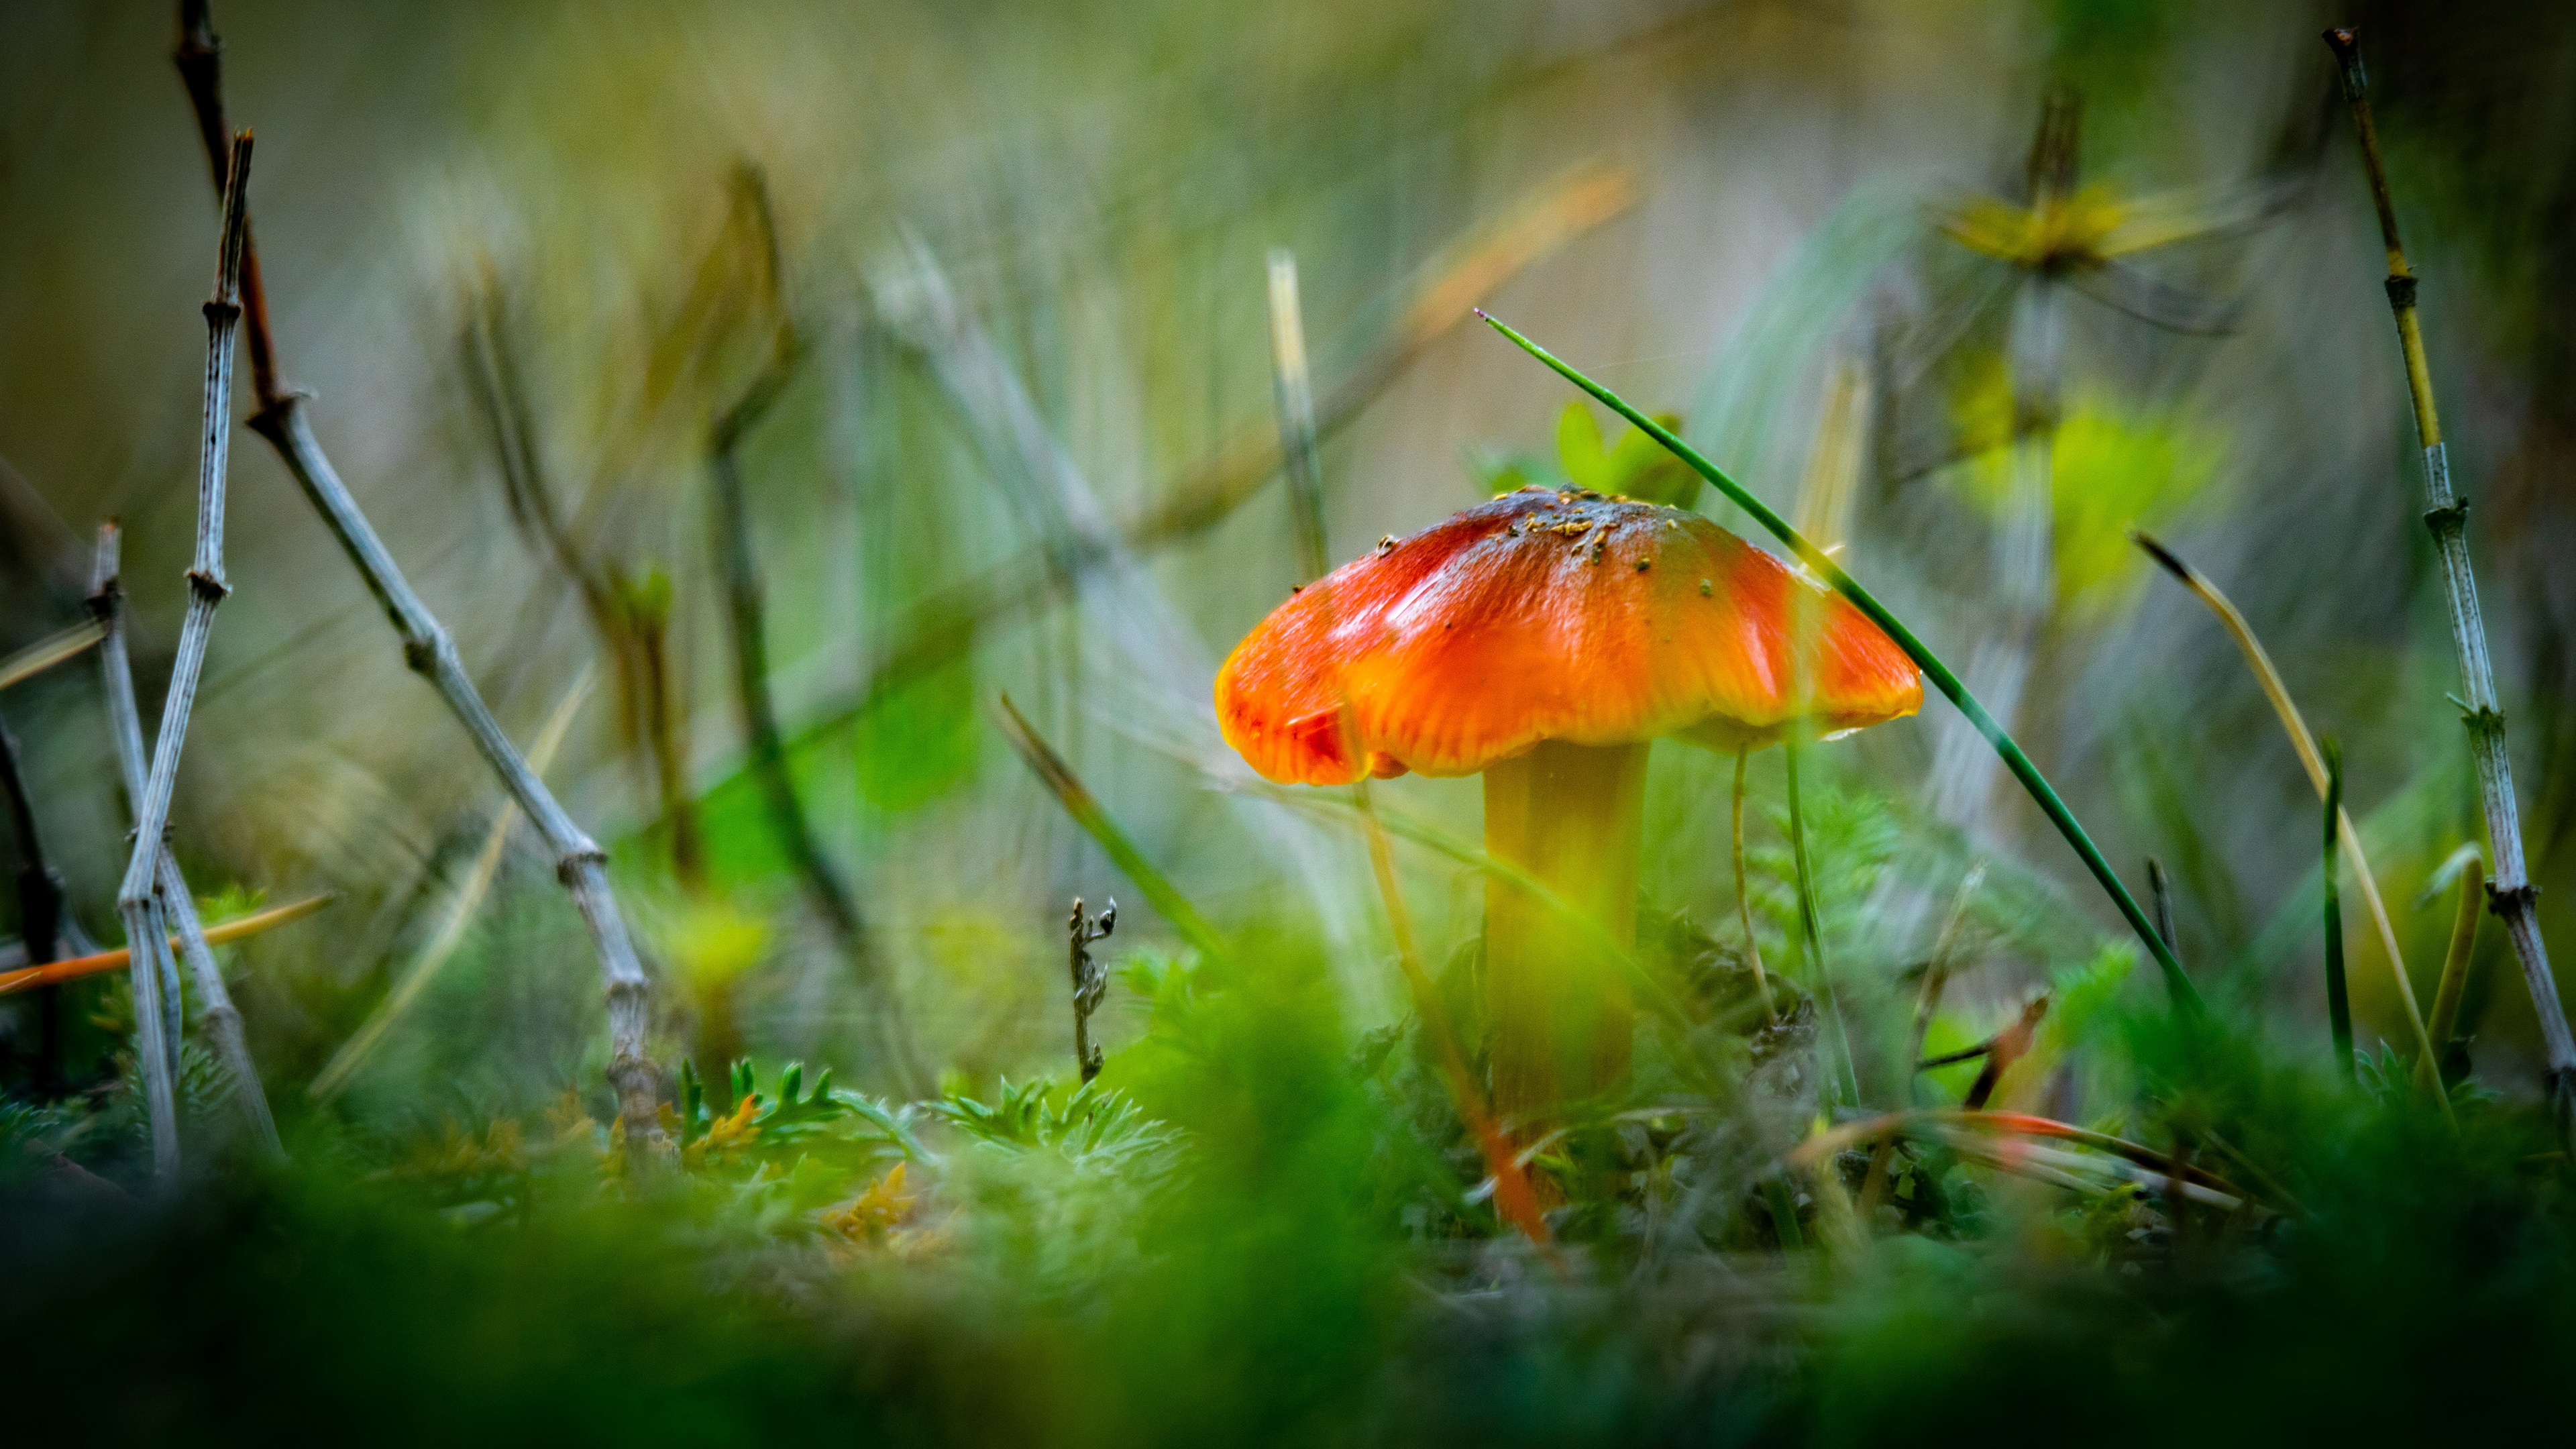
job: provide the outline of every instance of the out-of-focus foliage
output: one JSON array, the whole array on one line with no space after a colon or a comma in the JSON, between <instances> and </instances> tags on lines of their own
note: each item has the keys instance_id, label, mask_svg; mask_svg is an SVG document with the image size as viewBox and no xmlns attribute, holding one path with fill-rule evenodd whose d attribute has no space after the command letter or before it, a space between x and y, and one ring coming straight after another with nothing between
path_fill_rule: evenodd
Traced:
<instances>
[{"instance_id":1,"label":"out-of-focus foliage","mask_svg":"<svg viewBox=\"0 0 2576 1449\"><path fill-rule=\"evenodd\" d=\"M183 1146L197 1176L153 1189L122 974L0 1001L0 1342L12 1424L97 1442L2451 1442L2484 1418L2550 1413L2576 1348L2569 1163L2541 1108L2536 1022L2491 924L2474 943L2456 1040L2437 1045L2456 1130L2413 1085L2413 1046L2375 939L2348 944L2364 1065L2328 1069L2314 798L2232 644L2126 532L2147 528L2219 580L2254 621L2311 720L2343 741L2354 815L2428 1001L2452 920L2447 886L2407 905L2480 826L2382 276L2321 19L2361 20L2510 719L2548 938L2576 956L2576 21L2545 6L1066 4L221 6L229 107L260 138L253 207L283 376L515 739L580 708L546 773L607 850L654 983L667 1153L611 1123L598 973L551 866L255 435L236 432L227 602L187 746L173 842L211 917L331 891L317 919L218 950L292 1153L264 1166L237 1140L216 1061L182 1055ZM1741 916L1729 822L1734 762L1667 740L1645 819L1635 1064L1624 1086L1525 1136L1545 1241L1515 1231L1471 1122L1490 1028L1472 781L1381 780L1401 941L1346 797L1242 779L1207 711L1214 662L1304 580L1282 488L1265 272L1297 263L1336 559L1499 488L1586 486L1744 524L1636 433L1467 322L1484 305L1673 423L1786 513L1817 454L1848 449L1837 557L1964 667L2025 650L2015 731L2132 881L2167 868L2180 955L2213 1005L2178 1023L2134 947L2037 813L2003 797L1974 829L1930 790L1939 705L1804 757L1809 942L1777 754L1753 756ZM85 617L88 533L121 519L146 721L168 672L191 534L212 197L155 5L0 8L0 653ZM10 689L35 817L76 927L108 935L129 843L88 656ZM735 448L787 772L809 848L753 768L712 473L719 420L773 369L780 390ZM1005 689L1138 850L1215 924L1186 945L991 724ZM1065 908L1121 900L1103 1067L1079 1082ZM307 1094L467 901L454 954L348 1078ZM2023 637L2006 593L2016 531L2036 523L2050 583Z\"/></svg>"}]
</instances>

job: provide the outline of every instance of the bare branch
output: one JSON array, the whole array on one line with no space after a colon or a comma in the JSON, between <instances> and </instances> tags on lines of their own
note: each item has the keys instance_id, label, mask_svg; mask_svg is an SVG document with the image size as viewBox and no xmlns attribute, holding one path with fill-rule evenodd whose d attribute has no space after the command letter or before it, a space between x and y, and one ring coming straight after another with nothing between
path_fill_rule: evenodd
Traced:
<instances>
[{"instance_id":1,"label":"bare branch","mask_svg":"<svg viewBox=\"0 0 2576 1449\"><path fill-rule=\"evenodd\" d=\"M2488 888L2490 909L2503 920L2525 976L2545 1045L2549 1091L2562 1140L2576 1141L2576 1039L2561 1001L2536 914L2537 889L2528 878L2506 738L2466 536L2468 501L2453 490L2417 313L2418 284L2403 249L2367 94L2367 80L2351 29L2327 30L2325 40L2337 56L2387 254L2386 295L2396 322L2424 467L2427 509L2422 516L2442 560L2445 591L2465 697L2460 703L2475 760L2494 869Z\"/></svg>"},{"instance_id":2,"label":"bare branch","mask_svg":"<svg viewBox=\"0 0 2576 1449\"><path fill-rule=\"evenodd\" d=\"M129 942L140 956L166 954L159 889L159 867L180 757L217 607L229 590L224 578L223 541L235 347L240 316L239 285L252 137L246 130L234 137L224 190L224 218L213 294L203 308L210 332L203 396L196 549L188 578L189 600L144 792L135 807L138 832L117 901ZM147 1065L158 1175L166 1182L180 1169L175 1107L165 1058ZM175 1047L175 1040L161 1042L165 1053ZM165 1022L171 1002L162 1002ZM163 1078L151 1085L155 1069Z\"/></svg>"},{"instance_id":3,"label":"bare branch","mask_svg":"<svg viewBox=\"0 0 2576 1449\"><path fill-rule=\"evenodd\" d=\"M160 910L175 932L200 1004L200 1016L234 1085L233 1099L257 1145L271 1156L284 1154L254 1061L249 1053L239 1012L233 1003L176 856L164 842L155 871ZM130 806L139 805L147 790L146 756L125 645L118 526L111 521L100 528L90 605L102 630L101 661L113 740ZM147 952L155 969L167 966L159 996L165 1043L175 1043L181 1025L176 973L165 950Z\"/></svg>"},{"instance_id":4,"label":"bare branch","mask_svg":"<svg viewBox=\"0 0 2576 1449\"><path fill-rule=\"evenodd\" d=\"M657 1118L659 1074L646 1052L650 989L606 875L604 851L572 821L498 725L461 663L453 642L417 596L324 454L303 413L304 397L266 382L250 426L270 442L351 559L400 636L407 664L435 686L544 840L591 936L605 981L612 1056L607 1075L616 1091L629 1142L658 1145L666 1141ZM183 37L180 60L203 129L211 116L220 124L222 102L212 61L196 57ZM202 2L183 0L183 31L215 49ZM255 338L266 338L265 317L253 308L249 321Z\"/></svg>"}]
</instances>

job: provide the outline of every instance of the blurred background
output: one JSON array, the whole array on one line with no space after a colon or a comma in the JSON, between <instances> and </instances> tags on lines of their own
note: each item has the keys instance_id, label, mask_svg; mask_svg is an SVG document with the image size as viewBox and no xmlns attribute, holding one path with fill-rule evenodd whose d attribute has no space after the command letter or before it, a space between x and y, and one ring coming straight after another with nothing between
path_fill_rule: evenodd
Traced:
<instances>
[{"instance_id":1,"label":"blurred background","mask_svg":"<svg viewBox=\"0 0 2576 1449\"><path fill-rule=\"evenodd\" d=\"M2438 864L2481 832L2371 210L2319 27L2362 23L2504 693L2545 930L2567 945L2576 645L2576 283L2563 266L2576 207L2576 16L2522 7L2157 3L906 4L337 6L239 1L220 8L231 119L258 132L252 195L281 376L511 733L605 846L656 981L656 1058L806 1057L878 1092L1068 1072L1065 912L1119 898L1118 948L1171 932L1011 752L992 722L1006 692L1185 893L1222 920L1284 911L1315 923L1357 1021L1393 1019L1401 991L1358 841L1335 813L1256 787L1216 736L1207 690L1217 660L1304 576L1276 453L1268 258L1293 254L1318 406L1330 554L1346 559L1520 481L1570 479L1565 385L1467 315L1481 303L1638 402L1811 526L1999 708L2133 884L2153 855L2171 872L2183 960L2212 995L2283 1004L2321 1040L2316 797L2232 643L2123 533L2152 530L2233 595L2348 768L2350 800L2426 998L2451 912L2414 899ZM254 1051L284 1114L334 1065L334 1109L391 1131L531 1109L573 1085L605 1101L598 971L549 863L270 450L237 433L224 605L181 774L175 843L212 915L328 891L324 916L226 949ZM166 681L193 532L202 322L218 219L162 4L15 2L0 30L0 651L80 621L94 529L119 518L146 719ZM1932 702L1923 715L1819 752L1828 913L1847 991L1896 1001L1970 862L1991 862L1976 964L1953 996L1967 1040L2121 929L2056 837ZM73 916L110 944L128 818L86 660L0 697ZM1649 903L1724 938L1735 917L1724 821L1730 762L1667 741L1649 786ZM776 711L816 850L799 854L749 765L717 424L757 393L733 447ZM2486 1081L2528 1093L2538 1066L2530 1004L2492 928L2464 1011ZM1481 878L1435 850L1400 856L1428 948L1445 959L1478 931ZM1381 798L1470 843L1482 808L1475 782L1401 779ZM2364 1041L2403 1038L2394 986L2357 918L2351 971ZM1756 758L1757 848L1777 847L1778 755ZM116 984L102 977L69 1010L113 1022ZM23 1061L25 999L0 1008ZM114 1047L86 1025L75 1066Z\"/></svg>"}]
</instances>

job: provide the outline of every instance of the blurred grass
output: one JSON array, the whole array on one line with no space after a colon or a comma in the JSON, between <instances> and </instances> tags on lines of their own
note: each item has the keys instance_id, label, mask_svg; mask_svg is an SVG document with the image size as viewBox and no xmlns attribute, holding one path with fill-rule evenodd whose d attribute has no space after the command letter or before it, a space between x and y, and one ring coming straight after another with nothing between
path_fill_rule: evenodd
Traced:
<instances>
[{"instance_id":1,"label":"blurred grass","mask_svg":"<svg viewBox=\"0 0 2576 1449\"><path fill-rule=\"evenodd\" d=\"M302 1088L392 989L470 875L500 800L271 460L238 456L229 602L182 779L176 842L192 879L233 897L335 892L331 916L223 957L299 1165L263 1176L228 1160L211 1064L192 1054L191 1158L224 1166L186 1194L145 1202L116 983L76 989L75 1083L41 1100L26 1079L28 1017L0 1002L0 1339L12 1346L11 1413L105 1440L275 1440L321 1421L389 1438L975 1443L2456 1438L2472 1417L2538 1412L2576 1344L2566 1165L2531 1115L2533 1022L2494 931L2476 942L2460 1005L2456 1138L2375 1076L2404 1012L2364 970L2353 1001L2364 1083L2341 1090L2315 971L2315 802L2241 662L2189 599L2147 588L2121 533L2160 529L2214 575L2274 648L2291 693L2347 747L2353 818L2401 902L2478 827L2386 343L2365 200L2347 182L2330 79L2297 4L220 7L234 119L259 128L267 279L287 378L319 392L318 428L520 740L533 739L567 682L594 664L620 686L566 739L567 804L607 845L657 972L656 1053L765 1096L660 1189L612 1171L598 999L579 928L522 831L508 838L484 903L368 1071L326 1109ZM1459 263L1568 357L1650 409L1784 510L1836 378L1865 378L1868 407L1845 554L1942 649L1985 620L1993 576L2010 279L1938 230L1957 197L2014 193L2040 91L2065 80L2087 97L2085 171L2120 194L2278 207L2140 261L2161 283L2241 306L2222 339L2069 302L2055 609L2011 723L2122 869L2174 867L2183 956L2216 1029L2185 1039L2158 1024L2156 986L2017 802L1985 842L1943 827L1922 799L1929 732L1898 724L1805 757L1805 825L1865 1102L1899 1106L1929 918L1976 860L1991 874L1967 912L1927 1052L1988 1038L2054 993L2003 1094L2019 1107L2261 1177L2298 1206L2263 1223L2092 1194L1910 1147L1885 1208L1846 1231L1779 1161L1817 1127L1812 1002L1763 1034L1737 956L1724 809L1731 761L1667 745L1651 773L1639 962L1675 1005L1642 1030L1631 1095L1571 1125L1533 1160L1567 1189L1554 1261L1506 1233L1392 963L1360 841L1334 811L1231 789L1198 672L1302 579L1285 497L1256 489L1234 512L961 637L850 714L902 642L962 591L1064 543L935 360L890 327L877 282L917 241L1038 423L1115 519L1169 518L1191 480L1272 430L1263 263L1296 255L1319 397L1357 378L1369 400L1322 452L1335 558L1473 501L1501 466L1669 481L1499 341L1424 332L1476 299ZM124 518L148 713L182 596L208 196L157 8L30 1L0 11L0 655L75 626L92 524ZM2523 751L2545 927L2563 937L2572 890L2576 295L2547 264L2576 210L2560 146L2575 24L2500 1L2364 9ZM808 359L741 452L791 772L828 850L863 894L939 1094L897 1102L865 997L810 908L742 770L718 577L709 544L707 427L768 359L777 297ZM11 686L14 723L75 915L101 931L125 846L85 671ZM1444 1004L1472 1028L1482 886L1472 785L1407 778L1375 786ZM1245 947L1204 961L985 731L1005 689L1178 889ZM1072 895L1122 897L1105 1067L1089 1095L1072 1078L1061 921ZM1767 960L1797 927L1779 772L1757 767L1749 887ZM585 595L622 582L659 609L666 698ZM1476 247L1583 192L1582 221L1504 269ZM778 220L776 297L729 178L767 176ZM2449 901L2395 920L2420 995L2451 929ZM674 858L666 784L676 776L704 841L703 874ZM1955 1101L1974 1065L1922 1079L1925 1101Z\"/></svg>"}]
</instances>

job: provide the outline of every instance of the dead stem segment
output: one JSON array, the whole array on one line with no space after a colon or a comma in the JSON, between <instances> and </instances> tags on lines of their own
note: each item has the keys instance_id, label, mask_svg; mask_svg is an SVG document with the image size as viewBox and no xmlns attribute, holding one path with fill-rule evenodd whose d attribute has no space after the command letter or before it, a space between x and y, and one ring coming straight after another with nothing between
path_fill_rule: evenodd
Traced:
<instances>
[{"instance_id":1,"label":"dead stem segment","mask_svg":"<svg viewBox=\"0 0 2576 1449\"><path fill-rule=\"evenodd\" d=\"M103 690L129 810L138 816L145 796L148 766L125 641L119 568L120 541L117 525L112 521L101 527L90 604L101 625L100 656ZM147 1106L159 1083L175 1080L180 994L174 966L165 952L148 948L129 959L129 981L136 1019L136 1051L146 1084Z\"/></svg>"},{"instance_id":2,"label":"dead stem segment","mask_svg":"<svg viewBox=\"0 0 2576 1449\"><path fill-rule=\"evenodd\" d=\"M233 1099L256 1146L274 1158L284 1152L236 1009L211 948L218 938L202 926L192 893L167 842L160 847L156 883L159 911L174 929L179 952L187 961L202 1021L233 1084ZM125 640L119 528L112 520L100 528L89 605L102 630L100 658L113 742L130 807L138 807L146 792L147 754L140 729ZM148 999L161 1017L164 1051L175 1047L180 1029L180 992L166 942L129 965L137 973L155 978L156 990L136 996L138 1014ZM279 924L295 916L270 912Z\"/></svg>"},{"instance_id":3,"label":"dead stem segment","mask_svg":"<svg viewBox=\"0 0 2576 1449\"><path fill-rule=\"evenodd\" d=\"M508 739L462 666L454 644L413 590L324 454L303 413L303 395L277 386L272 345L245 215L242 247L243 321L251 336L258 410L248 423L270 443L346 552L398 633L407 666L433 684L547 844L591 938L605 979L611 1050L608 1073L630 1141L656 1148L665 1141L657 1113L659 1074L646 1052L650 989L607 877L604 852L570 818ZM183 0L181 41L175 57L210 148L224 134L219 49L201 0ZM629 1161L658 1161L650 1149Z\"/></svg>"},{"instance_id":4,"label":"dead stem segment","mask_svg":"<svg viewBox=\"0 0 2576 1449\"><path fill-rule=\"evenodd\" d=\"M2442 560L2446 599L2463 686L2462 710L2476 765L2493 864L2489 906L2506 925L2541 1027L2553 1105L2562 1138L2576 1141L2576 1033L2571 1031L2537 921L2535 891L2529 880L2505 734L2466 537L2467 502L2453 492L2417 312L2418 283L2407 262L2375 129L2355 31L2344 27L2328 30L2323 37L2337 58L2386 252L2388 271L2386 290L2396 322L2425 472L2426 520Z\"/></svg>"},{"instance_id":5,"label":"dead stem segment","mask_svg":"<svg viewBox=\"0 0 2576 1449\"><path fill-rule=\"evenodd\" d=\"M241 311L238 303L252 137L246 130L232 137L213 294L203 309L210 331L204 380L195 557L187 578L192 588L145 789L136 807L137 834L117 901L127 936L140 957L166 953L157 888L177 770L208 645L214 611L224 596L223 539L236 333ZM146 1078L157 1176L167 1184L181 1168L171 1062L177 1043L169 1037L171 1001L162 1001L160 1051L147 1053Z\"/></svg>"},{"instance_id":6,"label":"dead stem segment","mask_svg":"<svg viewBox=\"0 0 2576 1449\"><path fill-rule=\"evenodd\" d=\"M1068 925L1068 951L1076 1060L1081 1082L1088 1083L1096 1077L1104 1064L1104 1052L1090 1038L1090 1019L1106 997L1107 969L1093 958L1089 948L1114 933L1118 907L1113 897L1102 912L1087 916L1082 898L1074 898Z\"/></svg>"},{"instance_id":7,"label":"dead stem segment","mask_svg":"<svg viewBox=\"0 0 2576 1449\"><path fill-rule=\"evenodd\" d=\"M2214 582L2150 534L2132 528L2128 534L2136 545L2207 607L2231 637L2258 682L2316 791L2322 799L2331 784L2323 753L2269 655L2243 614ZM2432 1062L2439 1050L2439 1037L2427 1032L2396 935L2362 840L2347 810L2338 810L2336 819L2341 848L2352 860L2355 880L2392 975L2400 1003L2418 1047L2419 1062ZM2447 1096L2437 1094L2437 1102L2447 1119L2452 1113ZM2174 940L2168 922L2160 925L2170 949ZM2159 895L2160 923L2165 903Z\"/></svg>"}]
</instances>

